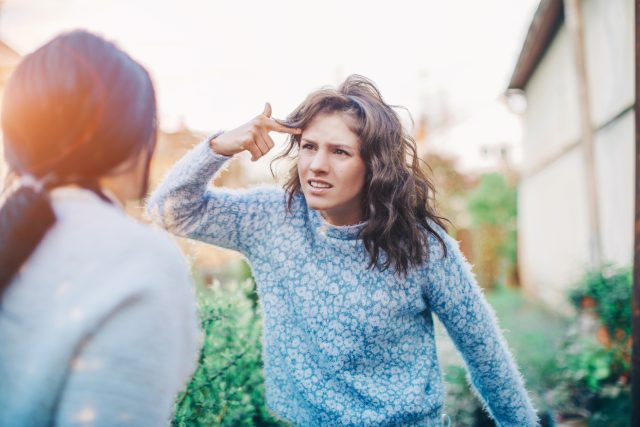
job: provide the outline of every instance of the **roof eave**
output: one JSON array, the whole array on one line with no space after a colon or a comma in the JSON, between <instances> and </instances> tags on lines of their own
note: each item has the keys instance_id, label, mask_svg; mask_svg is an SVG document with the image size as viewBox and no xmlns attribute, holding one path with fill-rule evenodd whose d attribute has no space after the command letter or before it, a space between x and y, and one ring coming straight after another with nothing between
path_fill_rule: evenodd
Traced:
<instances>
[{"instance_id":1,"label":"roof eave","mask_svg":"<svg viewBox=\"0 0 640 427\"><path fill-rule=\"evenodd\" d=\"M541 0L530 26L510 81L508 89L518 89L523 90L528 82L562 24L564 20L564 10L562 0Z\"/></svg>"}]
</instances>

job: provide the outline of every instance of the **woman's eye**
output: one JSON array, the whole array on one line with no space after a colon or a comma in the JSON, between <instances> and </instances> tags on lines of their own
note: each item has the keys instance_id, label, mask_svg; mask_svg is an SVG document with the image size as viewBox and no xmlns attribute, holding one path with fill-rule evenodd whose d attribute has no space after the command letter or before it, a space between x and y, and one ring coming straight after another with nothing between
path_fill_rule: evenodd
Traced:
<instances>
[{"instance_id":1,"label":"woman's eye","mask_svg":"<svg viewBox=\"0 0 640 427\"><path fill-rule=\"evenodd\" d=\"M313 149L313 148L312 144L306 143L308 144L303 144L302 148L305 149Z\"/></svg>"},{"instance_id":2,"label":"woman's eye","mask_svg":"<svg viewBox=\"0 0 640 427\"><path fill-rule=\"evenodd\" d=\"M345 151L341 149L337 149L335 152L336 154L341 155L347 155L349 154Z\"/></svg>"}]
</instances>

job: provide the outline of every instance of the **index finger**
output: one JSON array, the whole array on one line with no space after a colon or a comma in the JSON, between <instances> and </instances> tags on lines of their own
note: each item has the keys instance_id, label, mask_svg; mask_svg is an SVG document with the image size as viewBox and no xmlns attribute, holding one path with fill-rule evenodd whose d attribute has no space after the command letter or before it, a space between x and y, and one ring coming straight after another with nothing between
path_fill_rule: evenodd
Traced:
<instances>
[{"instance_id":1,"label":"index finger","mask_svg":"<svg viewBox=\"0 0 640 427\"><path fill-rule=\"evenodd\" d=\"M265 128L269 131L274 131L278 132L298 135L303 131L298 128L289 127L280 123L271 117L265 124Z\"/></svg>"}]
</instances>

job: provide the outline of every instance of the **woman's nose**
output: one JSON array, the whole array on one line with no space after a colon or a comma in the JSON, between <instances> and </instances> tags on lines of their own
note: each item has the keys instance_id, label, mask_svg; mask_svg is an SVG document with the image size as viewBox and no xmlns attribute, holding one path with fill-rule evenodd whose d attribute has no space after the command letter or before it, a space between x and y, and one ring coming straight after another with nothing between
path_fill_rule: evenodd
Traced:
<instances>
[{"instance_id":1,"label":"woman's nose","mask_svg":"<svg viewBox=\"0 0 640 427\"><path fill-rule=\"evenodd\" d=\"M313 157L309 167L312 172L326 172L328 168L328 162L327 155L322 150L318 150Z\"/></svg>"}]
</instances>

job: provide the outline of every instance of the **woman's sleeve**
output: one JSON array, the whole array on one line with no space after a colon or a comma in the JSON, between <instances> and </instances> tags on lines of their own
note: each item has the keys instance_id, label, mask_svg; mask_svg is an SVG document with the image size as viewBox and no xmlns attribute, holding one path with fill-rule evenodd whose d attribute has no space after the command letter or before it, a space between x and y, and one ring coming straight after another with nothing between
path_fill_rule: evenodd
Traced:
<instances>
[{"instance_id":1,"label":"woman's sleeve","mask_svg":"<svg viewBox=\"0 0 640 427\"><path fill-rule=\"evenodd\" d=\"M210 148L207 139L196 146L177 162L147 201L146 210L152 221L172 233L245 253L254 242L255 232L264 227L275 202L284 202L284 193L274 188L261 188L249 190L235 190L209 187L212 178L230 158L214 153Z\"/></svg>"},{"instance_id":2,"label":"woman's sleeve","mask_svg":"<svg viewBox=\"0 0 640 427\"><path fill-rule=\"evenodd\" d=\"M128 285L136 289L111 307L78 347L68 369L67 379L61 391L54 424L61 426L160 426L169 425L177 394L184 389L196 366L199 344L199 331L195 301L186 265L177 265L174 259L163 258L137 271L141 277L131 277Z\"/></svg>"},{"instance_id":3,"label":"woman's sleeve","mask_svg":"<svg viewBox=\"0 0 640 427\"><path fill-rule=\"evenodd\" d=\"M425 294L432 311L439 317L466 363L471 381L485 407L500 427L510 427L537 426L539 422L531 401L524 387L522 378L499 328L495 314L487 302L472 273L471 268L462 254L456 241L442 231L441 235L446 242L447 254L444 258L440 243L434 238L430 238L430 256Z\"/></svg>"}]
</instances>

